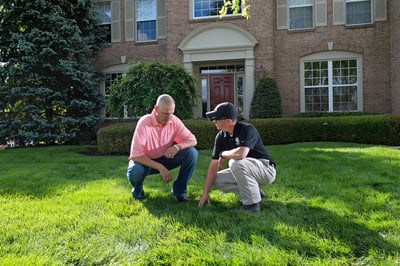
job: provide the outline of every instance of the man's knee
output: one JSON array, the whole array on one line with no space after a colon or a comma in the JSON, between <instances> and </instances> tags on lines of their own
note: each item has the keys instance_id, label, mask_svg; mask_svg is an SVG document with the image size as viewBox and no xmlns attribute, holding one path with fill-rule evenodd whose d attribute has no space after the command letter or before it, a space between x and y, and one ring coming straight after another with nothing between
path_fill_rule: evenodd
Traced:
<instances>
[{"instance_id":1,"label":"man's knee","mask_svg":"<svg viewBox=\"0 0 400 266\"><path fill-rule=\"evenodd\" d=\"M198 155L198 151L193 147L191 147L187 149L187 153L186 156L192 160L197 160Z\"/></svg>"},{"instance_id":2,"label":"man's knee","mask_svg":"<svg viewBox=\"0 0 400 266\"><path fill-rule=\"evenodd\" d=\"M240 160L232 159L229 162L229 167L233 173L243 172L246 168L246 166L244 162L244 160Z\"/></svg>"},{"instance_id":3,"label":"man's knee","mask_svg":"<svg viewBox=\"0 0 400 266\"><path fill-rule=\"evenodd\" d=\"M146 175L145 171L146 171L145 167L141 164L134 162L135 163L130 163L130 165L127 171L127 176L131 184L142 181L145 177Z\"/></svg>"}]
</instances>

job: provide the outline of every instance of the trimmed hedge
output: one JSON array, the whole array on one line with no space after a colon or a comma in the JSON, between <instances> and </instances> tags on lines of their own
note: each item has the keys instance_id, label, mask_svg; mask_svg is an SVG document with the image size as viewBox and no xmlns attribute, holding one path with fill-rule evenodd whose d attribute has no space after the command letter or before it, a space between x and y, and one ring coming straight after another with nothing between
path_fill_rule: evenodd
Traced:
<instances>
[{"instance_id":1,"label":"trimmed hedge","mask_svg":"<svg viewBox=\"0 0 400 266\"><path fill-rule=\"evenodd\" d=\"M281 144L297 142L316 141L336 141L375 144L392 145L399 145L399 132L400 115L368 115L366 116L332 117L310 118L271 119L269 121L261 120L249 120L250 123L254 124L259 131L265 145Z\"/></svg>"},{"instance_id":2,"label":"trimmed hedge","mask_svg":"<svg viewBox=\"0 0 400 266\"><path fill-rule=\"evenodd\" d=\"M333 141L388 145L400 145L400 115L366 115L364 116L328 117L308 118L292 118L270 119L253 119L245 121L253 124L258 130L265 145L287 144L288 143L312 141ZM119 125L102 128L98 131L97 138L99 152L107 154L129 154L132 136L136 126L136 122L128 125ZM197 149L212 149L215 137L217 130L215 126L212 122L204 120L183 120L184 124L196 135L198 142Z\"/></svg>"},{"instance_id":3,"label":"trimmed hedge","mask_svg":"<svg viewBox=\"0 0 400 266\"><path fill-rule=\"evenodd\" d=\"M134 131L136 127L136 122L132 122L134 123L129 124L110 126L102 128L98 131L97 135L98 151L105 154L129 154L132 139ZM196 147L198 149L207 149L212 148L214 143L215 137L218 131L213 123L209 121L205 120L183 120L184 123L190 131L194 133L196 136L198 143Z\"/></svg>"}]
</instances>

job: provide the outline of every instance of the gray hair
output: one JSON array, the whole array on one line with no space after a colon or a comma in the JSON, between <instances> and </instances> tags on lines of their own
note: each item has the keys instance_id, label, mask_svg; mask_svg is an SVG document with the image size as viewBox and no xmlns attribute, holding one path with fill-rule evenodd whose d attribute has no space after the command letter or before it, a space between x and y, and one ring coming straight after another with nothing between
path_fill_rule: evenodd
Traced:
<instances>
[{"instance_id":1,"label":"gray hair","mask_svg":"<svg viewBox=\"0 0 400 266\"><path fill-rule=\"evenodd\" d=\"M175 103L173 99L170 95L166 94L164 94L160 95L157 99L156 106L165 105L170 105L175 106Z\"/></svg>"}]
</instances>

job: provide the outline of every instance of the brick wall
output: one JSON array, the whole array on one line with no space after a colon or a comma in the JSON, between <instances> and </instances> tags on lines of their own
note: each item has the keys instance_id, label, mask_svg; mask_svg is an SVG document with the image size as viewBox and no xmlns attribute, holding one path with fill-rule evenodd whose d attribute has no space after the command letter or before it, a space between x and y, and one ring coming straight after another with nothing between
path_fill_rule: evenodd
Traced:
<instances>
[{"instance_id":1,"label":"brick wall","mask_svg":"<svg viewBox=\"0 0 400 266\"><path fill-rule=\"evenodd\" d=\"M300 111L300 58L309 54L328 50L327 41L334 43L334 50L354 52L362 55L363 59L364 111L384 113L400 112L400 76L398 71L391 72L391 64L393 64L393 70L400 69L400 49L398 44L400 40L399 25L399 12L390 12L393 33L388 22L378 22L371 26L357 27L333 26L332 21L332 1L328 1L328 25L324 27L318 27L312 30L291 32L287 30L276 30L276 0L259 0L251 1L251 17L247 20L241 17L217 19L195 20L189 20L189 0L180 1L166 0L167 14L167 38L156 42L146 43L124 42L123 8L123 1L121 1L121 33L122 41L104 47L95 62L100 69L121 63L121 56L126 55L126 62L142 60L157 61L182 64L183 55L178 46L186 36L194 30L210 23L230 23L242 27L253 35L259 41L254 50L255 58L256 77L255 85L262 76L271 76L276 80L281 93L283 108L283 116L288 117ZM389 0L388 10L399 10L400 0ZM395 57L391 60L391 48ZM392 32L393 36L392 42L390 41Z\"/></svg>"},{"instance_id":2,"label":"brick wall","mask_svg":"<svg viewBox=\"0 0 400 266\"><path fill-rule=\"evenodd\" d=\"M328 1L328 25L323 27L317 27L313 30L305 31L294 31L290 32L286 30L275 31L274 40L274 57L275 63L274 76L281 91L283 102L283 110L284 116L290 116L300 111L300 58L307 55L318 52L328 51L327 42L334 42L333 51L347 51L361 54L363 58L364 111L372 112L387 113L391 112L390 87L390 30L388 22L379 22L371 26L353 27L346 27L342 25L334 26L332 22L332 1Z\"/></svg>"},{"instance_id":3,"label":"brick wall","mask_svg":"<svg viewBox=\"0 0 400 266\"><path fill-rule=\"evenodd\" d=\"M392 77L392 108L392 113L400 113L400 29L400 0L391 0L389 7L391 11L389 14L390 22L391 20L392 38L392 73L391 71Z\"/></svg>"}]
</instances>

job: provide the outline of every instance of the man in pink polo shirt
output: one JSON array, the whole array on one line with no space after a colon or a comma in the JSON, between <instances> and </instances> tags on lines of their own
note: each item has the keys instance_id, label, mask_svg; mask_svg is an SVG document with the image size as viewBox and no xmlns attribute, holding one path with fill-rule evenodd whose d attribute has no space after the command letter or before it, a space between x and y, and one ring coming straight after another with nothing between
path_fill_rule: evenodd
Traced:
<instances>
[{"instance_id":1,"label":"man in pink polo shirt","mask_svg":"<svg viewBox=\"0 0 400 266\"><path fill-rule=\"evenodd\" d=\"M145 195L143 188L143 182L146 176L157 173L161 174L164 183L168 183L172 181L173 177L170 170L180 166L180 169L177 180L173 183L172 193L177 197L178 201L183 202L189 201L189 198L185 195L187 191L187 184L191 177L198 157L198 152L194 147L197 143L196 137L185 126L180 119L173 114L175 110L175 103L172 97L166 94L159 96L152 112L142 117L138 122L132 140L127 175L129 181L133 187L132 192L133 199L143 199Z\"/></svg>"}]
</instances>

